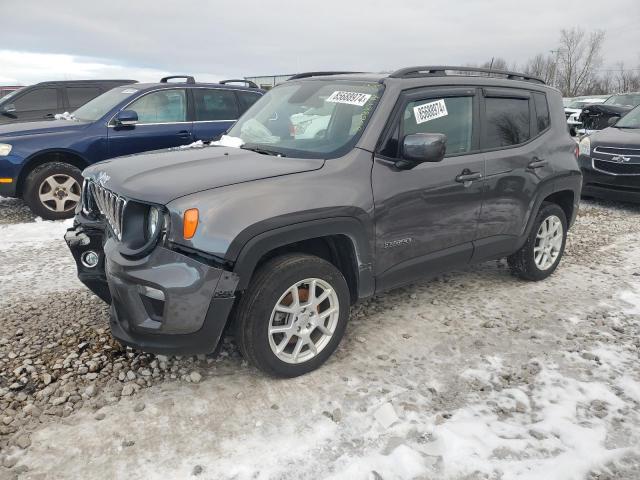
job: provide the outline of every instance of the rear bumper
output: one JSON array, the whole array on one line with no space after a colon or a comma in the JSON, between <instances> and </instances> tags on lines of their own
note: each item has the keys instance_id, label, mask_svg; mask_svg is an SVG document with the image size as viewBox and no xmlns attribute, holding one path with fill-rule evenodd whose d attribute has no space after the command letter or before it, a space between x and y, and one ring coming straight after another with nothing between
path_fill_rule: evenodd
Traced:
<instances>
[{"instance_id":1,"label":"rear bumper","mask_svg":"<svg viewBox=\"0 0 640 480\"><path fill-rule=\"evenodd\" d=\"M234 294L237 283L237 276L231 272L202 263L192 258L160 246L156 247L148 256L138 260L129 260L119 253L116 242L112 238L107 239L102 249L102 235L96 231L89 232L80 225L68 231L65 237L76 260L80 280L103 299L111 304L111 315L110 324L113 336L123 344L146 351L157 353L186 355L210 353L215 349L223 332L235 300ZM100 259L97 266L89 269L81 262L82 254L89 249L96 249ZM89 238L74 242L69 240L84 237Z\"/></svg>"}]
</instances>

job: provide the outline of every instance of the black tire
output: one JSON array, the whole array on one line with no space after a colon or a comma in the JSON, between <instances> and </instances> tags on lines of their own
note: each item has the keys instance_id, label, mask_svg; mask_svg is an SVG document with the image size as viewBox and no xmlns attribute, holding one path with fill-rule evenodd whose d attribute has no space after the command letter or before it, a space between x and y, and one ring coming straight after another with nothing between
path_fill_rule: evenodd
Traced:
<instances>
[{"instance_id":1,"label":"black tire","mask_svg":"<svg viewBox=\"0 0 640 480\"><path fill-rule=\"evenodd\" d=\"M349 316L350 298L348 286L341 272L330 263L318 257L304 254L287 254L270 260L260 267L254 275L248 288L237 305L234 321L236 341L244 358L259 369L272 376L290 378L305 374L317 368L324 363L335 350L343 337ZM270 346L268 330L272 312L280 298L292 286L301 281L310 278L318 278L329 284L337 296L339 307L337 324L333 333L324 347L312 358L302 363L289 363L277 357Z\"/></svg>"},{"instance_id":2,"label":"black tire","mask_svg":"<svg viewBox=\"0 0 640 480\"><path fill-rule=\"evenodd\" d=\"M79 194L80 189L83 181L80 169L67 163L61 162L50 162L39 166L29 173L25 181L23 198L34 214L41 217L46 220L56 220L70 218L74 215L75 206L77 202L66 201L64 205L65 211L55 211L48 207L46 203L41 201L39 193L44 181L51 176L61 176L58 178L63 178L62 176L72 177L77 181L77 185L72 188L74 194ZM50 207L56 205L49 202Z\"/></svg>"},{"instance_id":3,"label":"black tire","mask_svg":"<svg viewBox=\"0 0 640 480\"><path fill-rule=\"evenodd\" d=\"M508 258L508 263L512 274L529 281L537 281L545 279L555 271L563 255L566 242L567 230L567 220L563 209L556 204L544 202L541 206L539 211L535 219L532 229L526 242L519 250ZM534 256L534 248L536 245L536 238L541 225L548 218L553 216L559 218L561 222L563 231L561 247L557 256L553 264L549 267L545 269L538 268Z\"/></svg>"}]
</instances>

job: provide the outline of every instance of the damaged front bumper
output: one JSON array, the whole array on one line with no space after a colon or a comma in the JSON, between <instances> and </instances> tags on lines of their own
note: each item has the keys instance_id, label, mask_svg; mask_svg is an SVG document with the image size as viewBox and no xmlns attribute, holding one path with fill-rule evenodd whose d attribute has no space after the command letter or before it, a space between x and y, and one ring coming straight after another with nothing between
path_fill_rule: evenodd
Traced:
<instances>
[{"instance_id":1,"label":"damaged front bumper","mask_svg":"<svg viewBox=\"0 0 640 480\"><path fill-rule=\"evenodd\" d=\"M111 305L111 328L113 336L122 343L142 350L157 353L186 355L210 353L215 349L223 332L235 300L234 294L238 279L234 273L201 262L195 259L162 246L158 246L142 259L128 259L119 252L117 241L106 235L101 225L90 223L84 224L76 223L75 227L68 230L65 239L76 261L79 279L98 296ZM87 252L94 252L98 257L91 256Z\"/></svg>"}]
</instances>

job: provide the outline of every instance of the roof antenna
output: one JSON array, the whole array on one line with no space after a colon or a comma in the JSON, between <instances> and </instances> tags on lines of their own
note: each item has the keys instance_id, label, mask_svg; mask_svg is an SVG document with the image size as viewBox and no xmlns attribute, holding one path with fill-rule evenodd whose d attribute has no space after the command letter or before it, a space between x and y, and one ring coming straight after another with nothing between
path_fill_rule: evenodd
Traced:
<instances>
[{"instance_id":1,"label":"roof antenna","mask_svg":"<svg viewBox=\"0 0 640 480\"><path fill-rule=\"evenodd\" d=\"M493 62L494 64L494 58L496 57L492 57L489 68L489 70L492 70Z\"/></svg>"}]
</instances>

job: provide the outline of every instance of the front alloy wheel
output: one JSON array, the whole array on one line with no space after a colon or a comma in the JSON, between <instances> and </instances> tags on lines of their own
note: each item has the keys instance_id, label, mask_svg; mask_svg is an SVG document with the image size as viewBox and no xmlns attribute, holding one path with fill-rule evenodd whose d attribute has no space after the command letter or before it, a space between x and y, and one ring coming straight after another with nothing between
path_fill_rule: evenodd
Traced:
<instances>
[{"instance_id":1,"label":"front alloy wheel","mask_svg":"<svg viewBox=\"0 0 640 480\"><path fill-rule=\"evenodd\" d=\"M304 254L287 254L267 261L255 272L247 289L242 296L236 308L234 323L236 341L245 359L270 375L282 377L293 377L307 373L319 367L336 349L344 333L349 316L350 298L349 290L344 276L334 265L318 257Z\"/></svg>"},{"instance_id":2,"label":"front alloy wheel","mask_svg":"<svg viewBox=\"0 0 640 480\"><path fill-rule=\"evenodd\" d=\"M70 175L62 174L58 175L52 175L44 179L39 188L39 198L41 203L48 209L54 212L68 212L74 210L80 200L81 187L78 181Z\"/></svg>"},{"instance_id":3,"label":"front alloy wheel","mask_svg":"<svg viewBox=\"0 0 640 480\"><path fill-rule=\"evenodd\" d=\"M318 355L329 343L336 329L339 316L339 303L338 296L328 283L319 278L311 278L298 282L287 289L278 301L271 315L269 330L269 343L274 354L283 361L289 363L303 363Z\"/></svg>"}]
</instances>

